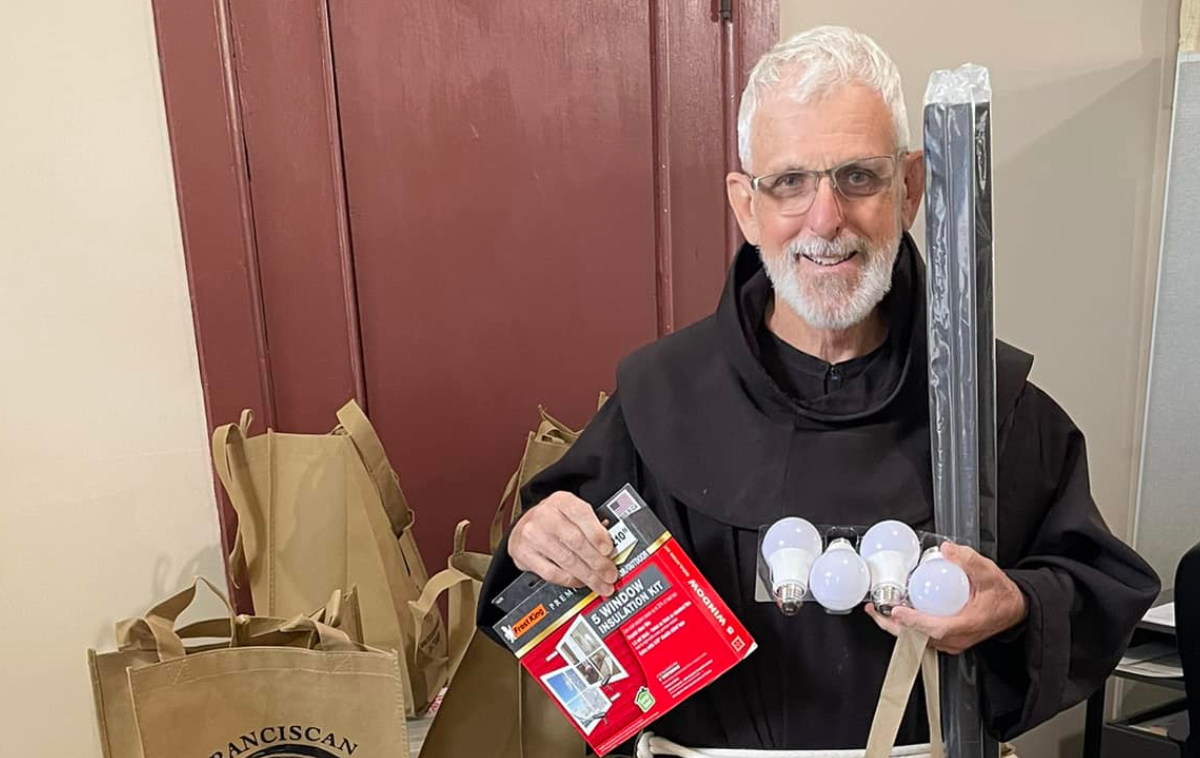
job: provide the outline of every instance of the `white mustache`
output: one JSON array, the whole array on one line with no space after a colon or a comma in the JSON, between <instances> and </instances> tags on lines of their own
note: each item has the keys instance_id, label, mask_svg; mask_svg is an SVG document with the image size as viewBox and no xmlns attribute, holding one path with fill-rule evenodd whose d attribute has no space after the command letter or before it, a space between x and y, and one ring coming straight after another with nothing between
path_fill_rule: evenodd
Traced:
<instances>
[{"instance_id":1,"label":"white mustache","mask_svg":"<svg viewBox=\"0 0 1200 758\"><path fill-rule=\"evenodd\" d=\"M794 259L801 255L811 258L837 260L845 258L856 251L867 252L867 241L857 236L840 236L832 240L816 237L806 237L793 240L785 249L785 254Z\"/></svg>"}]
</instances>

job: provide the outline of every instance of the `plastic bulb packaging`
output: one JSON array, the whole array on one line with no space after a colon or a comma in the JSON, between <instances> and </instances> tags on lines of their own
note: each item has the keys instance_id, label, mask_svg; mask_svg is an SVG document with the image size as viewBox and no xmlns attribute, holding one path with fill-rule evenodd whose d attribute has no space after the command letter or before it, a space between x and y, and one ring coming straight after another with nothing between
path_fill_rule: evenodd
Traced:
<instances>
[{"instance_id":1,"label":"plastic bulb packaging","mask_svg":"<svg viewBox=\"0 0 1200 758\"><path fill-rule=\"evenodd\" d=\"M870 573L870 595L872 603L884 615L890 615L892 608L904 602L908 585L909 574L916 568L920 557L920 541L914 531L908 525L896 520L886 520L871 527L863 537L860 547L860 554L867 563Z\"/></svg>"},{"instance_id":2,"label":"plastic bulb packaging","mask_svg":"<svg viewBox=\"0 0 1200 758\"><path fill-rule=\"evenodd\" d=\"M926 551L919 565L910 576L908 586L909 603L918 611L935 616L951 616L957 614L968 602L971 590L969 581L963 569L944 557L937 546Z\"/></svg>"},{"instance_id":3,"label":"plastic bulb packaging","mask_svg":"<svg viewBox=\"0 0 1200 758\"><path fill-rule=\"evenodd\" d=\"M805 519L792 516L778 520L768 529L762 543L761 553L770 570L771 591L777 605L785 615L793 615L798 612L808 589L808 583L812 565L822 550L822 538L815 526Z\"/></svg>"},{"instance_id":4,"label":"plastic bulb packaging","mask_svg":"<svg viewBox=\"0 0 1200 758\"><path fill-rule=\"evenodd\" d=\"M831 614L845 614L863 602L870 588L870 573L867 563L856 551L848 539L838 538L831 541L827 549L813 564L810 576L810 590L815 600Z\"/></svg>"},{"instance_id":5,"label":"plastic bulb packaging","mask_svg":"<svg viewBox=\"0 0 1200 758\"><path fill-rule=\"evenodd\" d=\"M900 520L886 520L872 525L836 525L815 523L798 516L788 516L758 529L757 573L754 592L755 601L774 604L787 616L797 614L804 603L816 603L833 615L847 614L867 599L882 613L889 616L894 606L909 603L910 576L926 562L955 565L943 560L939 550L922 550L940 545L948 539L944 535L914 530ZM938 595L929 602L939 603L942 593L951 591L949 580L937 578L954 571L938 565L922 569L920 576L932 577L929 591ZM913 584L913 592L925 586ZM926 604L924 595L918 602Z\"/></svg>"}]
</instances>

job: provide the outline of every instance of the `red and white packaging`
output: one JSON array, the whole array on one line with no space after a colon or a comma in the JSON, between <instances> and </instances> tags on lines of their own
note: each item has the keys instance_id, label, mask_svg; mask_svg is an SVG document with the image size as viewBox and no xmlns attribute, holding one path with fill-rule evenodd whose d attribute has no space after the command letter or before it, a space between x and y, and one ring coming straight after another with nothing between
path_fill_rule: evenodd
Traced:
<instances>
[{"instance_id":1,"label":"red and white packaging","mask_svg":"<svg viewBox=\"0 0 1200 758\"><path fill-rule=\"evenodd\" d=\"M600 756L605 755L748 656L757 645L661 523L628 484L596 511L602 521L607 521L620 577L611 596L603 599L586 588L570 589L550 584L526 571L492 602L506 613L494 629Z\"/></svg>"}]
</instances>

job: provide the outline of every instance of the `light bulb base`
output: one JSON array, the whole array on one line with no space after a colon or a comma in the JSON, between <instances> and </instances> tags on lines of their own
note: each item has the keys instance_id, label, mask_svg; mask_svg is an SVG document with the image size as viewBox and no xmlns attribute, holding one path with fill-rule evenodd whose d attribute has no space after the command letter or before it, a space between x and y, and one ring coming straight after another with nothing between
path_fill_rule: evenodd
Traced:
<instances>
[{"instance_id":1,"label":"light bulb base","mask_svg":"<svg viewBox=\"0 0 1200 758\"><path fill-rule=\"evenodd\" d=\"M902 605L905 597L905 592L903 588L891 585L881 585L874 588L871 592L871 600L877 610L886 617L891 615L892 609L897 606Z\"/></svg>"},{"instance_id":2,"label":"light bulb base","mask_svg":"<svg viewBox=\"0 0 1200 758\"><path fill-rule=\"evenodd\" d=\"M776 603L783 614L787 616L795 615L800 610L806 590L804 586L796 582L783 582L776 591Z\"/></svg>"},{"instance_id":3,"label":"light bulb base","mask_svg":"<svg viewBox=\"0 0 1200 758\"><path fill-rule=\"evenodd\" d=\"M923 552L920 560L920 564L923 564L931 560L945 559L941 552L940 546L934 546L927 549Z\"/></svg>"}]
</instances>

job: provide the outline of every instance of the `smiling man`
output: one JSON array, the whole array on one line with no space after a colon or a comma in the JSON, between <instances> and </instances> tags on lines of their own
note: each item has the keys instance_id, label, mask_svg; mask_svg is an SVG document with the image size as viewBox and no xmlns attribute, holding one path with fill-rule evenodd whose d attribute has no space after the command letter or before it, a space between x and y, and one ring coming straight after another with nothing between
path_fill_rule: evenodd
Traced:
<instances>
[{"instance_id":1,"label":"smiling man","mask_svg":"<svg viewBox=\"0 0 1200 758\"><path fill-rule=\"evenodd\" d=\"M737 255L715 315L638 351L619 365L617 390L565 457L528 486L524 502L531 502L494 561L479 612L484 629L497 619L488 601L523 568L550 581L609 593L616 578L608 537L591 510L626 482L633 484L756 638L759 652L653 725L654 732L694 748L851 749L864 747L896 631L902 626L920 627L946 653L979 652L981 709L994 736L1009 739L1087 697L1114 667L1137 621L1158 593L1158 580L1146 563L1108 531L1090 495L1083 436L1063 410L1026 378L1033 358L1003 343L996 344L999 489L998 561L949 545L945 553L967 571L974 591L968 605L953 618L932 618L902 607L886 619L869 607L846 616L827 615L814 603L789 618L754 598L758 528L788 514L831 525L869 525L890 517L932 532L933 520L923 263L908 230L916 217L924 186L923 155L911 145L898 70L871 39L846 29L821 27L783 42L757 63L743 96L739 120L740 172L726 177L727 194L747 242ZM900 744L928 742L924 704L914 697L900 729Z\"/></svg>"}]
</instances>

